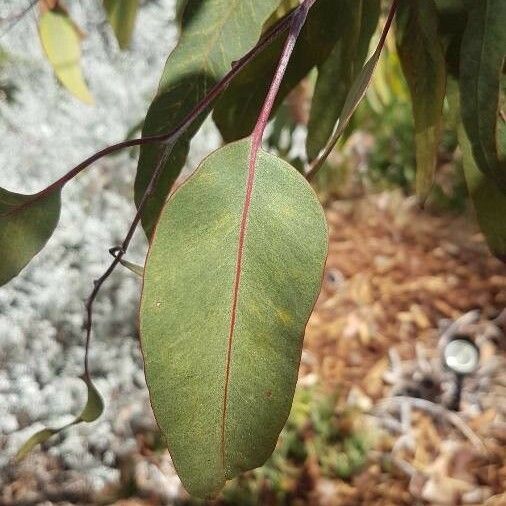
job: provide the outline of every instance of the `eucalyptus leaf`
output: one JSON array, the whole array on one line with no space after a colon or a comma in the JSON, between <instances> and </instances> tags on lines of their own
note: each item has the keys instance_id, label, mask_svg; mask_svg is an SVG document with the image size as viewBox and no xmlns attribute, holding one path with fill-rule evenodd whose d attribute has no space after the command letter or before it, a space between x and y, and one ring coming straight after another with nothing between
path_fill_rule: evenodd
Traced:
<instances>
[{"instance_id":1,"label":"eucalyptus leaf","mask_svg":"<svg viewBox=\"0 0 506 506\"><path fill-rule=\"evenodd\" d=\"M380 0L341 0L337 3L341 12L340 21L342 28L342 35L337 42L327 60L318 66L318 75L312 100L306 145L308 157L312 161L323 148L330 137L341 112L347 93L351 86L355 77L361 69L367 56L370 40L377 27L380 11Z\"/></svg>"},{"instance_id":2,"label":"eucalyptus leaf","mask_svg":"<svg viewBox=\"0 0 506 506\"><path fill-rule=\"evenodd\" d=\"M45 245L51 236L59 220L61 203L60 192L56 191L32 203L27 204L34 199L34 195L25 195L16 193L0 188L0 247L2 258L0 265L0 286L14 278Z\"/></svg>"},{"instance_id":3,"label":"eucalyptus leaf","mask_svg":"<svg viewBox=\"0 0 506 506\"><path fill-rule=\"evenodd\" d=\"M499 146L506 143L506 129L499 108L506 92L506 76L504 68L506 53L506 2L502 0L464 0L467 13L467 24L462 40L460 55L460 81L461 107L464 126L472 147L473 155L480 170L496 181L502 191L506 193L506 153L499 151Z\"/></svg>"},{"instance_id":4,"label":"eucalyptus leaf","mask_svg":"<svg viewBox=\"0 0 506 506\"><path fill-rule=\"evenodd\" d=\"M250 139L226 145L209 156L190 179L175 192L164 208L153 237L146 264L140 314L140 330L147 382L156 419L166 439L176 470L190 494L200 497L214 496L228 479L263 464L272 452L290 410L299 366L304 330L320 289L327 248L327 229L323 211L313 191L301 174L284 161L263 151L259 152L252 187L248 191Z\"/></svg>"},{"instance_id":5,"label":"eucalyptus leaf","mask_svg":"<svg viewBox=\"0 0 506 506\"><path fill-rule=\"evenodd\" d=\"M102 413L104 407L102 397L92 382L89 378L82 377L87 387L87 402L80 415L76 417L73 421L59 428L46 428L39 431L33 435L21 446L16 455L16 460L19 461L25 458L36 446L45 442L51 437L72 426L82 422L90 423L98 419Z\"/></svg>"},{"instance_id":6,"label":"eucalyptus leaf","mask_svg":"<svg viewBox=\"0 0 506 506\"><path fill-rule=\"evenodd\" d=\"M113 30L118 41L119 47L122 49L126 49L130 44L134 28L139 6L139 0L104 0L104 6L108 20Z\"/></svg>"},{"instance_id":7,"label":"eucalyptus leaf","mask_svg":"<svg viewBox=\"0 0 506 506\"><path fill-rule=\"evenodd\" d=\"M223 137L226 142L237 140L251 134L276 69L285 39L281 38L272 43L269 47L255 58L235 79L217 101L214 109L213 118ZM309 72L312 68L326 60L340 36L341 2L334 0L318 0L311 9L300 34L286 71L273 109L273 113L288 94Z\"/></svg>"},{"instance_id":8,"label":"eucalyptus leaf","mask_svg":"<svg viewBox=\"0 0 506 506\"><path fill-rule=\"evenodd\" d=\"M279 0L187 0L184 10L180 40L168 59L160 81L158 92L148 111L143 130L143 136L158 134L169 131L174 128L230 69L232 63L240 58L253 46L260 36L263 24L279 4ZM142 225L149 238L172 185L184 164L187 156L190 141L206 116L202 114L176 143L164 167L154 192L151 196L142 214ZM135 202L139 204L152 176L158 161L160 146L144 145L141 149L135 184Z\"/></svg>"},{"instance_id":9,"label":"eucalyptus leaf","mask_svg":"<svg viewBox=\"0 0 506 506\"><path fill-rule=\"evenodd\" d=\"M48 59L51 64L58 79L72 94L80 100L89 104L93 103L93 98L84 79L80 64L80 34L76 26L69 17L66 12L61 9L56 8L52 10L47 10L41 14L39 21L39 33L42 45Z\"/></svg>"},{"instance_id":10,"label":"eucalyptus leaf","mask_svg":"<svg viewBox=\"0 0 506 506\"><path fill-rule=\"evenodd\" d=\"M453 79L449 79L447 89L448 102L450 106L452 119L457 132L459 145L462 153L462 160L466 184L476 213L477 221L491 251L496 257L506 263L506 219L506 196L502 193L493 180L479 170L473 157L470 142L464 129L460 115L459 91L457 82Z\"/></svg>"},{"instance_id":11,"label":"eucalyptus leaf","mask_svg":"<svg viewBox=\"0 0 506 506\"><path fill-rule=\"evenodd\" d=\"M444 50L438 34L438 13L434 1L413 2L409 0L404 0L400 2L397 14L397 28L396 37L398 52L401 64L411 95L415 129L415 143L417 167L416 178L416 191L421 200L425 202L433 183L437 161L437 156L443 121L443 108L446 86L446 71Z\"/></svg>"}]
</instances>

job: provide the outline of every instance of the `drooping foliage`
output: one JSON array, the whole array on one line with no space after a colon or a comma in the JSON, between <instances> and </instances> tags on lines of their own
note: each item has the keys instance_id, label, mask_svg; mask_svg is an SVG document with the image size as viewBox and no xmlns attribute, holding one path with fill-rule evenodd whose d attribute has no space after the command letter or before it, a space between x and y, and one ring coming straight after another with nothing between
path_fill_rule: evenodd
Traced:
<instances>
[{"instance_id":1,"label":"drooping foliage","mask_svg":"<svg viewBox=\"0 0 506 506\"><path fill-rule=\"evenodd\" d=\"M321 167L345 130L372 80L387 39L393 36L412 101L415 132L413 143L417 162L417 191L422 201L429 195L438 164L438 153L447 105L459 139L467 185L479 222L494 255L506 259L506 117L505 108L506 3L502 0L394 0L386 6L378 0L187 0L177 2L174 15L180 25L180 41L169 55L157 92L143 122L143 136L104 150L71 171L70 175L35 196L19 195L0 188L0 285L9 281L42 249L58 223L61 187L94 160L123 147L141 145L135 184L136 216L122 245L112 250L114 261L96 285L87 304L88 338L91 330L92 303L102 282L120 263L144 278L139 322L147 381L154 412L186 489L198 497L216 496L226 480L264 463L272 451L291 406L305 326L319 290L328 242L324 214L306 179L310 179ZM40 3L39 31L42 45L59 81L82 101L93 101L79 60L81 33L61 1ZM305 175L275 156L259 149L267 119L276 117L275 130L283 120L284 100L304 83L308 89ZM169 197L186 161L191 139L210 113L226 144L203 161L193 176ZM140 2L104 0L104 12L122 49L130 45ZM140 222L151 244L144 268L123 259L134 230ZM74 423L92 421L101 414L102 402L88 374L88 405ZM21 456L62 429L47 429L33 436L20 451Z\"/></svg>"}]
</instances>

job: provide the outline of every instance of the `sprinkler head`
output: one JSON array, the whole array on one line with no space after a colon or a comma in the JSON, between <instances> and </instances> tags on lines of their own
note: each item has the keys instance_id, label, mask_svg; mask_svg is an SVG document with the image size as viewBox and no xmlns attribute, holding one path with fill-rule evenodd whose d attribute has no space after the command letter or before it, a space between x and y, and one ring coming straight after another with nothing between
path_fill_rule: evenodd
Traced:
<instances>
[{"instance_id":1,"label":"sprinkler head","mask_svg":"<svg viewBox=\"0 0 506 506\"><path fill-rule=\"evenodd\" d=\"M443 360L446 367L458 375L463 376L471 374L478 368L479 362L479 351L476 345L466 336L456 335L445 347L443 351Z\"/></svg>"}]
</instances>

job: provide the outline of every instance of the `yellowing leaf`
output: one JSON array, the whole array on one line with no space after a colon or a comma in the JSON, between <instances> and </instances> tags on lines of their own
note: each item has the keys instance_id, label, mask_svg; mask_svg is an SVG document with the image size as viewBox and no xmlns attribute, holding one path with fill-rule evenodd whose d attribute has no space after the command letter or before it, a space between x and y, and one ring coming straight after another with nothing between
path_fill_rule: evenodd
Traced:
<instances>
[{"instance_id":1,"label":"yellowing leaf","mask_svg":"<svg viewBox=\"0 0 506 506\"><path fill-rule=\"evenodd\" d=\"M65 12L61 10L56 9L54 10L48 10L41 15L39 22L39 33L42 45L49 61L59 81L76 97L80 100L89 104L93 103L93 98L84 79L80 65L80 36L74 24Z\"/></svg>"}]
</instances>

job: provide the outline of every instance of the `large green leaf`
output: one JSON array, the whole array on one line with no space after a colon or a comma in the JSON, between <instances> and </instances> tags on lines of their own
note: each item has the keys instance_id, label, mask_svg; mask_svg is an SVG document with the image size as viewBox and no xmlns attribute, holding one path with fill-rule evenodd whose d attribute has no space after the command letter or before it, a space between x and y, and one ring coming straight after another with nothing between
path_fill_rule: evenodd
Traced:
<instances>
[{"instance_id":1,"label":"large green leaf","mask_svg":"<svg viewBox=\"0 0 506 506\"><path fill-rule=\"evenodd\" d=\"M460 113L459 92L457 82L453 79L449 79L447 90L448 100L451 110L453 123L457 130L458 139L462 155L463 168L469 194L473 203L480 228L486 239L491 252L498 258L506 263L506 196L502 193L493 180L479 170L473 157L470 143L461 120Z\"/></svg>"},{"instance_id":2,"label":"large green leaf","mask_svg":"<svg viewBox=\"0 0 506 506\"><path fill-rule=\"evenodd\" d=\"M319 291L327 248L327 230L322 209L310 186L296 170L280 159L260 150L251 192L247 188L250 141L246 139L226 146L210 155L191 178L168 200L158 223L147 259L140 313L140 329L147 381L154 413L168 444L175 466L184 485L193 496L206 497L216 494L227 480L246 470L262 465L272 452L290 409L296 381L305 326Z\"/></svg>"},{"instance_id":3,"label":"large green leaf","mask_svg":"<svg viewBox=\"0 0 506 506\"><path fill-rule=\"evenodd\" d=\"M402 68L411 94L415 128L415 141L417 168L416 185L417 192L422 201L426 200L432 186L437 162L437 153L440 139L443 120L442 114L446 85L446 79L445 56L438 32L438 14L434 0L424 0L423 2L404 0L400 3L397 15L397 47Z\"/></svg>"},{"instance_id":4,"label":"large green leaf","mask_svg":"<svg viewBox=\"0 0 506 506\"><path fill-rule=\"evenodd\" d=\"M39 33L42 45L49 61L58 79L72 94L85 103L93 103L93 98L85 82L80 65L80 35L76 26L69 17L66 12L61 9L46 10L41 16L39 22Z\"/></svg>"},{"instance_id":5,"label":"large green leaf","mask_svg":"<svg viewBox=\"0 0 506 506\"><path fill-rule=\"evenodd\" d=\"M223 137L228 142L248 136L252 131L276 69L284 42L282 37L260 54L236 77L229 87L217 101L214 109L213 118ZM297 42L277 97L274 112L285 97L308 73L314 66L326 60L340 35L340 21L342 14L339 1L333 0L319 0L311 9Z\"/></svg>"},{"instance_id":6,"label":"large green leaf","mask_svg":"<svg viewBox=\"0 0 506 506\"><path fill-rule=\"evenodd\" d=\"M499 110L499 105L504 98L506 91L505 59L506 55L506 2L502 0L465 0L465 5L468 13L467 24L462 40L460 56L460 78L461 106L464 125L471 144L474 157L480 170L496 181L506 193L506 153L499 153L499 145L506 144L506 129Z\"/></svg>"},{"instance_id":7,"label":"large green leaf","mask_svg":"<svg viewBox=\"0 0 506 506\"><path fill-rule=\"evenodd\" d=\"M46 428L39 431L34 434L21 446L16 455L16 460L20 461L26 457L36 446L45 442L51 437L72 426L83 422L90 423L99 418L103 411L104 407L102 397L92 382L89 378L82 377L87 387L87 402L81 413L73 420L69 423L59 428Z\"/></svg>"},{"instance_id":8,"label":"large green leaf","mask_svg":"<svg viewBox=\"0 0 506 506\"><path fill-rule=\"evenodd\" d=\"M51 236L59 220L61 202L60 192L56 191L45 197L25 207L20 207L32 200L34 196L15 193L0 188L0 249L2 257L0 261L0 286L6 283L18 274L27 264L44 246Z\"/></svg>"},{"instance_id":9,"label":"large green leaf","mask_svg":"<svg viewBox=\"0 0 506 506\"><path fill-rule=\"evenodd\" d=\"M260 36L263 24L279 4L279 0L188 0L184 10L181 36L177 46L168 58L160 83L158 93L148 111L143 130L143 136L151 135L169 131L176 126L208 92L210 88L230 70L232 62L240 58L253 46ZM204 118L202 115L178 141L174 147L155 189L146 206L142 216L142 223L146 234L150 237L154 226L173 183L179 174L186 159L190 140L199 127ZM148 185L158 161L160 147L146 144L141 149L135 184L135 200L138 206Z\"/></svg>"},{"instance_id":10,"label":"large green leaf","mask_svg":"<svg viewBox=\"0 0 506 506\"><path fill-rule=\"evenodd\" d=\"M132 36L139 6L139 0L104 0L104 7L109 21L118 41L119 46L121 49L125 49L129 46Z\"/></svg>"},{"instance_id":11,"label":"large green leaf","mask_svg":"<svg viewBox=\"0 0 506 506\"><path fill-rule=\"evenodd\" d=\"M308 126L307 147L308 159L313 160L323 148L330 137L341 112L347 93L351 86L354 79L363 66L369 46L370 40L377 26L380 12L380 0L341 0L336 2L339 7L341 14L342 35L335 45L328 59L318 66L318 76L315 87Z\"/></svg>"}]
</instances>

